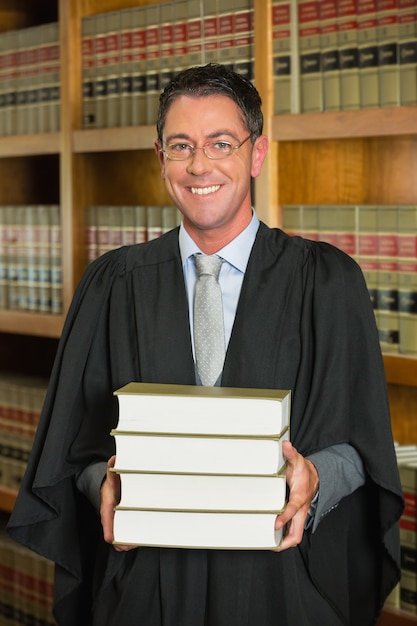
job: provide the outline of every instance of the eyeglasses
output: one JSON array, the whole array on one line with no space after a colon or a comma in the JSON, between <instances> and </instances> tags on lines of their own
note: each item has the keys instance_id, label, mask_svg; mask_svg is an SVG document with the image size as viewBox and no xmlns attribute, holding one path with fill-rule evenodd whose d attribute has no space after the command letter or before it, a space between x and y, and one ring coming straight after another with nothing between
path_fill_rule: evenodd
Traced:
<instances>
[{"instance_id":1,"label":"eyeglasses","mask_svg":"<svg viewBox=\"0 0 417 626\"><path fill-rule=\"evenodd\" d=\"M239 148L250 139L251 135L250 135L237 145L233 145L229 142L220 140L215 142L210 142L201 147L193 146L192 144L181 142L170 144L164 149L159 149L168 159L176 161L184 161L189 159L195 154L196 150L201 149L207 158L214 160L218 160L226 158L232 155L233 152Z\"/></svg>"}]
</instances>

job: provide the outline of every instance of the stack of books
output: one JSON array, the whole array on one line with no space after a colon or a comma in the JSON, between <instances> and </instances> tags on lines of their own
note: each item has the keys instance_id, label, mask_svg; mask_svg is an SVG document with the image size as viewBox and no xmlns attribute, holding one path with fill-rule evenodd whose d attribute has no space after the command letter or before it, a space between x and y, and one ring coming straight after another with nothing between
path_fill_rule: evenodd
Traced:
<instances>
[{"instance_id":1,"label":"stack of books","mask_svg":"<svg viewBox=\"0 0 417 626\"><path fill-rule=\"evenodd\" d=\"M121 476L121 500L115 511L114 536L116 544L195 548L240 549L273 549L279 546L284 531L275 531L275 519L285 506L286 500L285 460L282 449L282 441L289 439L290 391L172 385L148 383L131 383L115 392L119 402L119 423L112 432L116 443L116 462L113 470Z\"/></svg>"}]
</instances>

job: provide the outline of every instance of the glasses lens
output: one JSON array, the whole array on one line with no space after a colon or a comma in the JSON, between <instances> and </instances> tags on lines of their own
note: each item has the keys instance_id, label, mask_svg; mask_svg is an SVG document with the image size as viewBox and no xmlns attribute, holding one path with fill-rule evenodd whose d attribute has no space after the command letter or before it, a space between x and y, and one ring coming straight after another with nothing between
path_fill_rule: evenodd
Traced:
<instances>
[{"instance_id":1,"label":"glasses lens","mask_svg":"<svg viewBox=\"0 0 417 626\"><path fill-rule=\"evenodd\" d=\"M165 150L166 155L173 160L185 160L191 157L193 151L193 147L188 144L184 143L182 144L172 144L168 146Z\"/></svg>"},{"instance_id":2,"label":"glasses lens","mask_svg":"<svg viewBox=\"0 0 417 626\"><path fill-rule=\"evenodd\" d=\"M232 151L232 145L227 142L216 142L212 143L205 144L205 152L208 157L212 159L221 159L226 157L230 155Z\"/></svg>"}]
</instances>

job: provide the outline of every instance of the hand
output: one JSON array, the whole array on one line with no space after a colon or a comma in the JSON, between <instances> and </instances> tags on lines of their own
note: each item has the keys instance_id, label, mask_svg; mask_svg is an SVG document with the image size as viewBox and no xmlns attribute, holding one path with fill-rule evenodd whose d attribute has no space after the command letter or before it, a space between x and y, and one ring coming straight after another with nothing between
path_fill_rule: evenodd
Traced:
<instances>
[{"instance_id":1,"label":"hand","mask_svg":"<svg viewBox=\"0 0 417 626\"><path fill-rule=\"evenodd\" d=\"M107 470L106 477L102 484L101 491L101 498L100 513L103 530L103 535L106 542L112 544L114 540L113 524L114 522L114 507L120 502L121 492L121 487L120 476L115 472L111 471L111 468L114 467L116 457L112 455L107 464ZM127 545L115 545L114 548L118 551L126 551L136 547Z\"/></svg>"},{"instance_id":2,"label":"hand","mask_svg":"<svg viewBox=\"0 0 417 626\"><path fill-rule=\"evenodd\" d=\"M318 473L313 463L299 454L289 441L283 441L283 452L287 462L286 480L289 487L289 497L288 502L283 513L278 516L275 523L275 529L278 530L288 523L286 534L282 541L278 551L281 551L298 545L302 540L306 518L311 502L316 494L319 486L319 478Z\"/></svg>"}]
</instances>

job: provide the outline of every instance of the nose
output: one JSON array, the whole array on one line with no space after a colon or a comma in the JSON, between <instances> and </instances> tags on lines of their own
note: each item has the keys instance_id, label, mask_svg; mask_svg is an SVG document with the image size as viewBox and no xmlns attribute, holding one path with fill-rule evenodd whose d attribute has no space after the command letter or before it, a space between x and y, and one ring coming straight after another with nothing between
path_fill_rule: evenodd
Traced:
<instances>
[{"instance_id":1,"label":"nose","mask_svg":"<svg viewBox=\"0 0 417 626\"><path fill-rule=\"evenodd\" d=\"M201 174L211 170L212 166L212 160L207 157L204 152L202 148L197 148L192 156L189 160L187 164L187 172L191 174L198 175L202 175Z\"/></svg>"}]
</instances>

